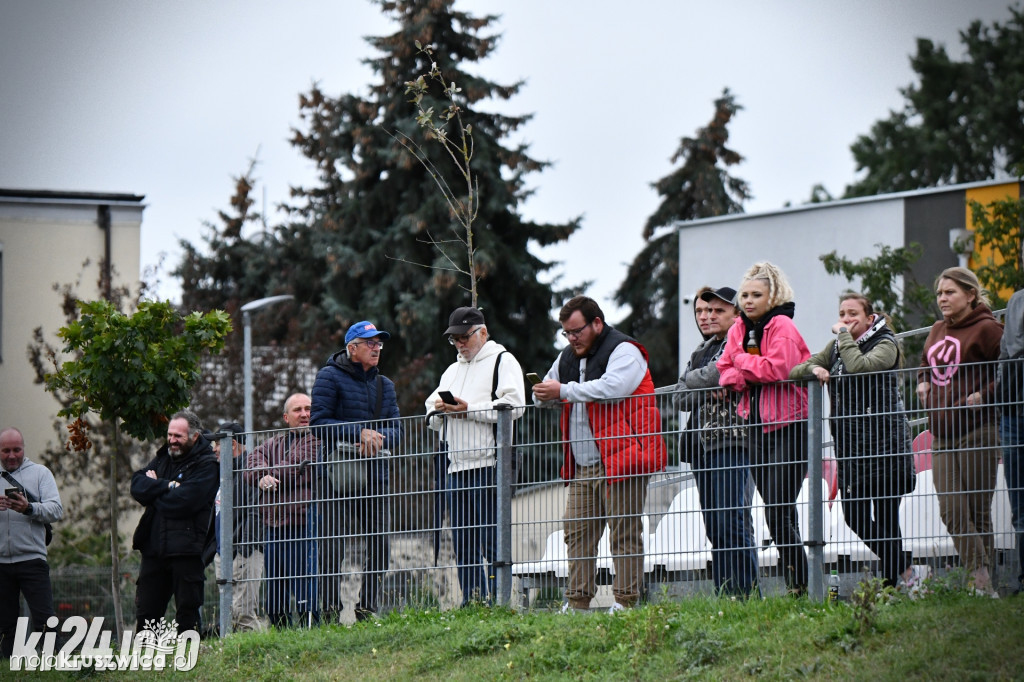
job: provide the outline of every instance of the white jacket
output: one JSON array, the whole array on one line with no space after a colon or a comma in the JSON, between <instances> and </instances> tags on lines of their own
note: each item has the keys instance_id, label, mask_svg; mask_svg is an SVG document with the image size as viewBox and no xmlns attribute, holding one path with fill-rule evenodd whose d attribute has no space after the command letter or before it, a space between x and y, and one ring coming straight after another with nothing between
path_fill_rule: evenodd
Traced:
<instances>
[{"instance_id":1,"label":"white jacket","mask_svg":"<svg viewBox=\"0 0 1024 682\"><path fill-rule=\"evenodd\" d=\"M467 361L457 354L457 361L448 367L441 378L438 386L425 401L426 413L432 412L442 390L450 391L454 396L467 402L468 408L465 416L444 418L437 416L431 418L429 427L445 434L449 452L449 473L495 465L495 445L494 430L499 413L493 409L496 404L512 405L512 420L518 419L524 413L525 395L522 369L516 358L498 343L488 339L472 361ZM494 364L501 355L495 401L491 398ZM443 421L447 421L447 431L442 431Z\"/></svg>"}]
</instances>

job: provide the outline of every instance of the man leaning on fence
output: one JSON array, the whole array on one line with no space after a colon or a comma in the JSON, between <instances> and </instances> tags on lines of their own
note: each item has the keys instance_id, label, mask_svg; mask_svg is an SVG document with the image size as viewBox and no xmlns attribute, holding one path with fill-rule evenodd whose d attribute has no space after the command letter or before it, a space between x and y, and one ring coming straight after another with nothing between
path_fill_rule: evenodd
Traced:
<instances>
[{"instance_id":1,"label":"man leaning on fence","mask_svg":"<svg viewBox=\"0 0 1024 682\"><path fill-rule=\"evenodd\" d=\"M363 477L343 492L333 483L334 490L325 490L324 521L321 533L325 540L321 555L321 569L324 575L322 586L325 617L330 621L342 608L339 585L345 536L362 539L366 545L365 559L358 562L366 567L360 597L354 612L358 621L375 615L380 606L380 587L389 566L389 501L388 496L389 458L401 441L402 431L394 384L380 373L378 366L384 343L390 336L389 332L379 330L368 320L351 325L345 336L346 348L334 354L317 374L312 391L312 426L327 427L318 431L326 456L345 450L360 462L354 467Z\"/></svg>"},{"instance_id":2,"label":"man leaning on fence","mask_svg":"<svg viewBox=\"0 0 1024 682\"><path fill-rule=\"evenodd\" d=\"M1003 456L1004 470L1019 558L1017 585L1013 594L1020 594L1024 588L1024 290L1014 292L1007 303L1000 352L999 378L1000 400L1003 404L1000 432Z\"/></svg>"},{"instance_id":3,"label":"man leaning on fence","mask_svg":"<svg viewBox=\"0 0 1024 682\"><path fill-rule=\"evenodd\" d=\"M689 442L696 452L690 455L707 535L712 547L712 577L717 592L724 595L749 596L757 590L758 564L752 527L750 506L746 496L750 474L746 437L747 423L735 412L739 394L719 388L719 373L716 363L725 346L729 330L739 318L735 289L723 287L715 290L709 288L700 292L696 306L698 326L706 337L693 353L677 385L681 409L690 412L690 426L698 436Z\"/></svg>"},{"instance_id":4,"label":"man leaning on fence","mask_svg":"<svg viewBox=\"0 0 1024 682\"><path fill-rule=\"evenodd\" d=\"M602 310L595 300L579 295L569 300L558 313L563 335L569 342L547 373L544 380L533 387L535 400L544 405L562 405L561 425L565 459L561 474L569 489L563 521L570 569L564 611L588 609L596 591L596 554L606 523L610 529L610 544L615 571L611 612L634 606L640 600L644 553L642 518L649 475L665 468L666 452L646 351L640 343L606 324Z\"/></svg>"},{"instance_id":5,"label":"man leaning on fence","mask_svg":"<svg viewBox=\"0 0 1024 682\"><path fill-rule=\"evenodd\" d=\"M63 518L63 508L55 480L48 468L25 458L24 438L17 428L7 428L0 431L0 462L5 494L0 499L0 657L9 658L12 654L20 607L19 599L23 595L30 611L33 633L48 630L46 620L55 615L47 556L49 524Z\"/></svg>"},{"instance_id":6,"label":"man leaning on fence","mask_svg":"<svg viewBox=\"0 0 1024 682\"><path fill-rule=\"evenodd\" d=\"M232 475L233 479L232 550L232 630L236 632L265 630L265 625L257 614L260 583L263 573L264 559L260 523L256 516L257 490L244 477L246 464L244 427L236 422L226 422L219 425L217 431L231 436ZM217 519L215 523L217 539L214 576L219 579L221 575L220 561L222 545L220 531L221 490L218 490L216 507ZM214 439L210 442L219 461L221 455L219 440Z\"/></svg>"},{"instance_id":7,"label":"man leaning on fence","mask_svg":"<svg viewBox=\"0 0 1024 682\"><path fill-rule=\"evenodd\" d=\"M496 517L497 513L496 454L497 404L514 407L513 420L522 415L525 398L522 369L516 358L501 345L491 340L483 313L475 307L459 307L451 314L445 335L457 351L456 361L445 370L437 387L426 400L427 413L440 413L429 421L429 428L440 431L447 446L448 460L446 487L451 515L452 534L463 606L473 600L494 600L496 588L493 568L485 575L482 556L493 566L497 548ZM454 402L446 403L438 394L442 391L450 392Z\"/></svg>"},{"instance_id":8,"label":"man leaning on fence","mask_svg":"<svg viewBox=\"0 0 1024 682\"><path fill-rule=\"evenodd\" d=\"M133 537L133 548L140 551L142 558L136 585L136 627L140 630L159 621L165 614L170 598L174 596L178 633L190 630L201 632L200 611L203 601L205 567L213 557L216 542L212 524L215 498L219 482L219 465L209 442L202 434L202 423L193 412L185 410L174 414L167 424L167 443L158 450L156 457L131 477L131 496L145 508Z\"/></svg>"},{"instance_id":9,"label":"man leaning on fence","mask_svg":"<svg viewBox=\"0 0 1024 682\"><path fill-rule=\"evenodd\" d=\"M306 394L296 393L285 399L283 419L288 430L269 439L255 448L249 459L245 477L260 490L259 507L265 529L265 579L266 610L272 625L279 628L291 625L290 603L294 594L299 625L311 625L319 621L319 607L317 601L317 516L313 504L315 488L315 467L319 441L309 429L311 400Z\"/></svg>"}]
</instances>

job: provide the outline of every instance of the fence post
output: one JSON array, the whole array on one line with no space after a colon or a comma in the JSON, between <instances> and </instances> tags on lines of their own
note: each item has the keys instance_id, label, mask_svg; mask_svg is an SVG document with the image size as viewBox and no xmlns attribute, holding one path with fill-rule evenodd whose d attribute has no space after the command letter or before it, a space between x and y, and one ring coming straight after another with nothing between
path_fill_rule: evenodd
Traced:
<instances>
[{"instance_id":1,"label":"fence post","mask_svg":"<svg viewBox=\"0 0 1024 682\"><path fill-rule=\"evenodd\" d=\"M491 568L496 572L496 605L507 606L510 602L512 583L511 531L512 443L512 406L508 404L499 404L494 407L498 411L496 464L497 508L496 512L497 550L497 558L487 558L493 562Z\"/></svg>"},{"instance_id":2,"label":"fence post","mask_svg":"<svg viewBox=\"0 0 1024 682\"><path fill-rule=\"evenodd\" d=\"M817 602L824 602L823 562L824 534L821 487L822 475L822 436L821 432L823 405L823 387L818 381L809 381L807 385L808 401L807 433L808 491L808 538L804 538L804 544L808 549L808 593L811 600Z\"/></svg>"},{"instance_id":3,"label":"fence post","mask_svg":"<svg viewBox=\"0 0 1024 682\"><path fill-rule=\"evenodd\" d=\"M223 637L231 633L231 607L233 599L233 536L234 526L233 519L235 502L233 498L234 487L233 482L233 436L227 431L220 441L220 528L221 574L217 579L219 590L219 636Z\"/></svg>"}]
</instances>

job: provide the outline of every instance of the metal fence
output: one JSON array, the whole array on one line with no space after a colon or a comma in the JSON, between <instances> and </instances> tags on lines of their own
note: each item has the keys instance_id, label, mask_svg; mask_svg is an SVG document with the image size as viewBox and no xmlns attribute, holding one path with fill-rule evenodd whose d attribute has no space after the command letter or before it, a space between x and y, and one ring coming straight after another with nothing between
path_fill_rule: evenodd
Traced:
<instances>
[{"instance_id":1,"label":"metal fence","mask_svg":"<svg viewBox=\"0 0 1024 682\"><path fill-rule=\"evenodd\" d=\"M806 556L806 590L812 598L823 599L827 574L838 571L844 594L867 572L882 575L911 566L964 574L979 560L987 561L998 586L1007 587L1020 570L997 428L1002 407L1019 411L1021 390L995 392L995 365L960 366L979 375L984 395L979 406L952 395L947 404L922 404L916 393L918 368L888 373L899 399L880 411L874 398L884 374L833 376L826 388L818 383L763 385L760 412L731 424L724 437L746 449L750 460L721 465L702 455L723 436L685 428L693 411L721 408L722 392L661 390L655 395L667 457L665 470L648 475L622 469L619 479L639 481L636 514L600 510L613 522L639 516L633 549L614 539L603 521L591 559L596 592L592 606L609 606L623 588L622 572L636 572L647 597L715 592L715 561L725 564L723 549L710 543L708 524L743 518L748 545L731 548L752 552L760 594L781 594L792 588L793 568ZM395 432L385 456L364 459L358 449L345 446L356 432L322 428L248 433L251 450L233 463L222 458L221 514L222 554L249 557L247 574L226 561L209 589L204 618L230 631L231 596L246 595L262 623L308 625L330 619L343 622L403 606L457 608L468 585L473 597L524 607L561 606L572 569L565 532L584 517L567 511L568 488L557 475L567 444L559 426L560 410L528 406L517 420L510 411L467 415L486 424L481 441L448 451L422 415L364 427ZM82 575L69 595L64 581L77 578L54 571L55 601L62 615L109 613L109 574L88 588ZM764 442L780 429L763 407L774 400L790 400L799 417L769 457ZM709 503L708 492L725 479L747 481L743 503ZM635 437L627 430L611 433L597 424L598 450ZM233 509L249 519L255 534L233 538ZM447 469L482 460L472 476L452 477ZM496 437L497 467L485 462ZM856 405L869 403L871 412L857 411Z\"/></svg>"}]
</instances>

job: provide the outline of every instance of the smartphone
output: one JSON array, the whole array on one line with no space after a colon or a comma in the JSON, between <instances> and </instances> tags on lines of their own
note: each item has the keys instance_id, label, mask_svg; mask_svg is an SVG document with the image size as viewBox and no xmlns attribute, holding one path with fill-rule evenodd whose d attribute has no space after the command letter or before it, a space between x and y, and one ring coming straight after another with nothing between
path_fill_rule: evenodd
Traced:
<instances>
[{"instance_id":1,"label":"smartphone","mask_svg":"<svg viewBox=\"0 0 1024 682\"><path fill-rule=\"evenodd\" d=\"M5 496L9 498L11 497L13 493L16 493L23 496L23 494L19 488L13 487L5 489Z\"/></svg>"},{"instance_id":2,"label":"smartphone","mask_svg":"<svg viewBox=\"0 0 1024 682\"><path fill-rule=\"evenodd\" d=\"M535 385L541 382L541 379L536 372L530 372L525 375L532 385Z\"/></svg>"},{"instance_id":3,"label":"smartphone","mask_svg":"<svg viewBox=\"0 0 1024 682\"><path fill-rule=\"evenodd\" d=\"M450 391L439 391L438 394L443 402L449 405L457 405L458 401L454 397Z\"/></svg>"}]
</instances>

